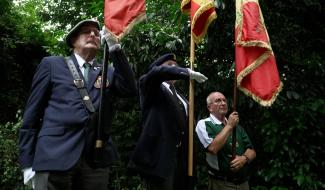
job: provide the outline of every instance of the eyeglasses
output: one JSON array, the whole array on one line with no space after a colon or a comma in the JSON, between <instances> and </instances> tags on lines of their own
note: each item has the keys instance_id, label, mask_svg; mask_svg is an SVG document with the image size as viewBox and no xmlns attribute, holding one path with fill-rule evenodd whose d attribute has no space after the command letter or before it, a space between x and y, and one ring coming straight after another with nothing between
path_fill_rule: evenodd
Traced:
<instances>
[{"instance_id":1,"label":"eyeglasses","mask_svg":"<svg viewBox=\"0 0 325 190\"><path fill-rule=\"evenodd\" d=\"M84 34L89 35L93 32L96 37L99 37L100 36L100 32L96 29L93 29L89 28L90 29L84 29L80 31L80 34Z\"/></svg>"}]
</instances>

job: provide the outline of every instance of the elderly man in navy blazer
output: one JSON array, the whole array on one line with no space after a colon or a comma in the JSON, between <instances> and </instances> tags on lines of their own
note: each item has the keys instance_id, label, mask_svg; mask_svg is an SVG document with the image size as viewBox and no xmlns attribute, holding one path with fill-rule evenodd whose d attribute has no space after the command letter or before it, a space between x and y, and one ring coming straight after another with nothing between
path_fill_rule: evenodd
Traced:
<instances>
[{"instance_id":1,"label":"elderly man in navy blazer","mask_svg":"<svg viewBox=\"0 0 325 190\"><path fill-rule=\"evenodd\" d=\"M186 80L193 79L199 82L203 82L207 80L205 76L188 68L179 67L176 62L176 55L169 53L158 58L155 62L150 65L147 73L141 76L139 82L139 86L141 113L142 118L141 121L142 132L132 156L128 167L142 176L145 190L176 190L185 189L186 184L187 150L187 136L186 132L187 124L188 107L187 100L178 92L174 89L174 83L178 80Z\"/></svg>"},{"instance_id":2,"label":"elderly man in navy blazer","mask_svg":"<svg viewBox=\"0 0 325 190\"><path fill-rule=\"evenodd\" d=\"M23 117L23 122L20 132L19 143L20 155L19 160L24 172L24 183L33 182L34 189L69 190L102 190L107 189L108 183L109 165L117 159L117 153L113 145L109 130L113 114L112 105L112 96L127 97L134 96L136 92L136 86L133 72L119 44L111 45L108 52L113 61L113 67L108 67L107 78L108 82L104 90L105 102L103 109L104 113L103 128L103 149L102 159L94 165L92 158L95 138L95 122L91 120L98 111L100 100L101 74L102 69L95 57L100 48L100 26L98 21L90 19L79 22L66 36L66 43L73 51L71 56L67 60L60 56L52 56L43 58L37 69L32 82L31 93L28 100ZM82 95L76 85L77 84L67 64L68 60L75 66L76 72L80 77L79 84L83 84L87 95ZM93 107L92 111L87 108L87 99ZM88 68L84 67L88 63Z\"/></svg>"}]
</instances>

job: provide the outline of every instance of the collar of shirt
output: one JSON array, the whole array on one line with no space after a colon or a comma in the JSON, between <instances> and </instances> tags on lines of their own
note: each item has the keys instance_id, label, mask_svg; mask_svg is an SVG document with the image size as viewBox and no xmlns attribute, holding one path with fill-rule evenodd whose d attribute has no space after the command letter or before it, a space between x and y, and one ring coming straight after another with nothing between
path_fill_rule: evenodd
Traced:
<instances>
[{"instance_id":1,"label":"collar of shirt","mask_svg":"<svg viewBox=\"0 0 325 190\"><path fill-rule=\"evenodd\" d=\"M210 114L210 119L213 124L221 125L223 123L221 121L216 118L213 114ZM227 118L224 119L227 121Z\"/></svg>"},{"instance_id":2,"label":"collar of shirt","mask_svg":"<svg viewBox=\"0 0 325 190\"><path fill-rule=\"evenodd\" d=\"M76 53L74 53L75 56L78 63L80 69L83 71L83 65L84 65L86 61L79 55ZM90 65L93 65L94 59L88 62Z\"/></svg>"}]
</instances>

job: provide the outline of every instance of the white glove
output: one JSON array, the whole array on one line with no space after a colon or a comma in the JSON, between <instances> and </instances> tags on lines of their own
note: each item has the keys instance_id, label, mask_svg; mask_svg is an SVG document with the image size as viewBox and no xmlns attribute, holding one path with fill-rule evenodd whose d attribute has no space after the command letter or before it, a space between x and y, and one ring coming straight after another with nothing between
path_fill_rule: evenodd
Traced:
<instances>
[{"instance_id":1,"label":"white glove","mask_svg":"<svg viewBox=\"0 0 325 190\"><path fill-rule=\"evenodd\" d=\"M103 45L106 39L107 44L109 48L109 52L111 52L116 51L121 49L121 45L119 44L117 39L109 32L106 30L105 26L103 26L101 32L100 30L101 38L101 44Z\"/></svg>"},{"instance_id":2,"label":"white glove","mask_svg":"<svg viewBox=\"0 0 325 190\"><path fill-rule=\"evenodd\" d=\"M208 78L199 72L196 72L189 68L188 68L190 79L193 79L200 83L205 82Z\"/></svg>"},{"instance_id":3,"label":"white glove","mask_svg":"<svg viewBox=\"0 0 325 190\"><path fill-rule=\"evenodd\" d=\"M107 43L109 47L110 47L118 43L118 39L111 34L111 33L106 30L105 26L103 26L101 32L100 30L101 38L101 44L103 45L105 41L105 39Z\"/></svg>"},{"instance_id":4,"label":"white glove","mask_svg":"<svg viewBox=\"0 0 325 190\"><path fill-rule=\"evenodd\" d=\"M23 169L23 176L24 184L34 189L35 187L35 180L34 175L35 177L35 171L32 170L32 167L28 168Z\"/></svg>"}]
</instances>

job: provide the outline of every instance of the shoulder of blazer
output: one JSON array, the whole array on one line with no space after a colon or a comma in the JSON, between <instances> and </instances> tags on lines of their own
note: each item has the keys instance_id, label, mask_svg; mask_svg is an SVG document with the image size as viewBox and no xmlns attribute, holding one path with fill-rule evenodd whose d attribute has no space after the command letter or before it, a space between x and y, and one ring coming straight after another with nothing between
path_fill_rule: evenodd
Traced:
<instances>
[{"instance_id":1,"label":"shoulder of blazer","mask_svg":"<svg viewBox=\"0 0 325 190\"><path fill-rule=\"evenodd\" d=\"M63 56L46 56L48 57L44 57L42 60L42 62L46 62L50 64L52 64L65 63L65 60Z\"/></svg>"},{"instance_id":2,"label":"shoulder of blazer","mask_svg":"<svg viewBox=\"0 0 325 190\"><path fill-rule=\"evenodd\" d=\"M64 61L64 57L62 56L48 56L46 57L43 58L45 59L58 61Z\"/></svg>"}]
</instances>

